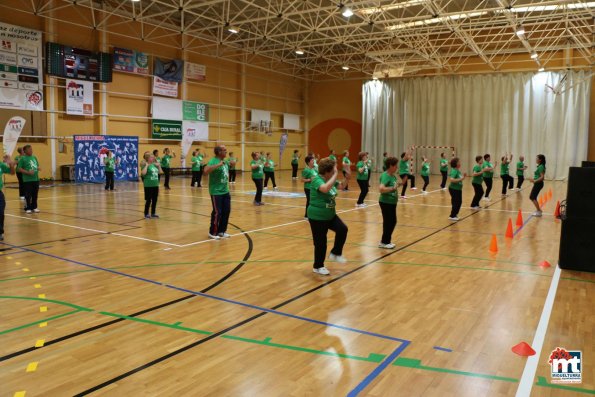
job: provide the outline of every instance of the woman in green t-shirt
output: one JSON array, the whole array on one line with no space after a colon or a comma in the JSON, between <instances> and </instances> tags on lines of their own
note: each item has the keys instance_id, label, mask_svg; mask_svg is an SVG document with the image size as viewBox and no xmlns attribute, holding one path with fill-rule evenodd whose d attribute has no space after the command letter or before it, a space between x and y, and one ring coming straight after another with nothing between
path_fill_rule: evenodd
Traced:
<instances>
[{"instance_id":1,"label":"woman in green t-shirt","mask_svg":"<svg viewBox=\"0 0 595 397\"><path fill-rule=\"evenodd\" d=\"M357 173L356 180L360 188L360 193L355 207L365 207L364 200L369 190L368 181L369 169L367 163L368 158L366 152L360 152L358 155L358 162L356 165L356 169Z\"/></svg>"},{"instance_id":2,"label":"woman in green t-shirt","mask_svg":"<svg viewBox=\"0 0 595 397\"><path fill-rule=\"evenodd\" d=\"M165 148L163 152L164 154L162 158L161 159L161 168L162 168L165 179L164 183L164 187L166 190L170 190L169 182L170 178L170 173L171 159L176 157L175 153L172 153L169 148Z\"/></svg>"},{"instance_id":3,"label":"woman in green t-shirt","mask_svg":"<svg viewBox=\"0 0 595 397\"><path fill-rule=\"evenodd\" d=\"M502 189L502 195L504 198L507 194L507 188L512 190L514 185L514 180L509 174L509 165L513 157L512 153L509 158L507 154L501 158L500 173L501 178L503 182Z\"/></svg>"},{"instance_id":4,"label":"woman in green t-shirt","mask_svg":"<svg viewBox=\"0 0 595 397\"><path fill-rule=\"evenodd\" d=\"M266 160L264 164L264 173L265 177L264 182L264 189L266 190L269 188L267 187L269 179L272 181L273 185L273 190L278 190L275 180L275 176L274 169L275 164L272 158L271 152L267 152L266 156Z\"/></svg>"},{"instance_id":5,"label":"woman in green t-shirt","mask_svg":"<svg viewBox=\"0 0 595 397\"><path fill-rule=\"evenodd\" d=\"M336 161L337 159L335 153L335 151L334 150L330 150L330 153L328 158L334 160L332 161Z\"/></svg>"},{"instance_id":6,"label":"woman in green t-shirt","mask_svg":"<svg viewBox=\"0 0 595 397\"><path fill-rule=\"evenodd\" d=\"M113 191L114 189L114 179L115 168L119 163L119 159L114 159L112 150L108 150L107 155L103 160L104 170L106 180L105 189L107 192L108 190Z\"/></svg>"},{"instance_id":7,"label":"woman in green t-shirt","mask_svg":"<svg viewBox=\"0 0 595 397\"><path fill-rule=\"evenodd\" d=\"M201 179L199 175L201 168L201 162L202 158L199 158L200 154L200 152L198 148L197 150L192 152L191 163L191 173L192 171L191 187L195 187L196 186L200 187L201 185Z\"/></svg>"},{"instance_id":8,"label":"woman in green t-shirt","mask_svg":"<svg viewBox=\"0 0 595 397\"><path fill-rule=\"evenodd\" d=\"M372 159L369 154L369 152L365 152L367 159L366 164L368 168L368 176L367 178L368 188L370 188L370 179L372 172L372 167L373 163Z\"/></svg>"},{"instance_id":9,"label":"woman in green t-shirt","mask_svg":"<svg viewBox=\"0 0 595 397\"><path fill-rule=\"evenodd\" d=\"M314 158L312 155L308 155L305 159L306 166L302 172L302 181L304 184L304 192L306 196L307 201L306 202L305 213L304 218L307 219L307 212L310 201L310 184L311 182L317 174L317 172L314 168Z\"/></svg>"},{"instance_id":10,"label":"woman in green t-shirt","mask_svg":"<svg viewBox=\"0 0 595 397\"><path fill-rule=\"evenodd\" d=\"M461 165L460 159L456 157L450 160L451 167L450 178L449 192L451 196L451 204L452 208L449 220L454 221L459 221L458 215L462 204L462 195L463 181L466 177L466 173L461 173L460 169Z\"/></svg>"},{"instance_id":11,"label":"woman in green t-shirt","mask_svg":"<svg viewBox=\"0 0 595 397\"><path fill-rule=\"evenodd\" d=\"M483 199L487 201L491 201L489 195L492 189L494 169L495 165L490 162L491 158L491 154L485 154L483 158L484 158L483 166L483 180L486 185L485 197Z\"/></svg>"},{"instance_id":12,"label":"woman in green t-shirt","mask_svg":"<svg viewBox=\"0 0 595 397\"><path fill-rule=\"evenodd\" d=\"M480 201L484 194L484 190L482 185L483 179L482 174L483 176L483 156L479 155L475 157L476 164L473 168L472 173L472 185L474 189L474 196L471 203L471 208L475 210L481 209L480 205Z\"/></svg>"},{"instance_id":13,"label":"woman in green t-shirt","mask_svg":"<svg viewBox=\"0 0 595 397\"><path fill-rule=\"evenodd\" d=\"M343 189L344 191L348 191L348 186L351 175L351 162L349 158L349 153L346 149L343 153L342 166L342 171L344 178L344 183L343 181L344 186Z\"/></svg>"},{"instance_id":14,"label":"woman in green t-shirt","mask_svg":"<svg viewBox=\"0 0 595 397\"><path fill-rule=\"evenodd\" d=\"M156 161L155 155L149 155L149 156L141 171L141 175L144 177L143 179L145 202L144 214L146 219L155 218L160 218L156 213L156 208L159 191L159 174L163 173L160 163ZM151 211L149 216L149 207Z\"/></svg>"},{"instance_id":15,"label":"woman in green t-shirt","mask_svg":"<svg viewBox=\"0 0 595 397\"><path fill-rule=\"evenodd\" d=\"M516 190L520 192L522 185L524 181L524 172L527 168L527 166L525 166L524 161L525 160L524 156L520 156L516 166L517 166L517 185Z\"/></svg>"},{"instance_id":16,"label":"woman in green t-shirt","mask_svg":"<svg viewBox=\"0 0 595 397\"><path fill-rule=\"evenodd\" d=\"M401 195L402 199L408 198L405 196L408 181L410 176L410 165L409 161L411 157L411 150L402 153L400 157L398 173L401 180L402 188Z\"/></svg>"},{"instance_id":17,"label":"woman in green t-shirt","mask_svg":"<svg viewBox=\"0 0 595 397\"><path fill-rule=\"evenodd\" d=\"M444 152L443 151L440 155L440 172L442 176L442 180L440 186L442 190L446 190L446 183L448 175L448 161Z\"/></svg>"},{"instance_id":18,"label":"woman in green t-shirt","mask_svg":"<svg viewBox=\"0 0 595 397\"><path fill-rule=\"evenodd\" d=\"M383 154L383 172L387 170L388 168L387 164L388 154L389 153L385 152Z\"/></svg>"},{"instance_id":19,"label":"woman in green t-shirt","mask_svg":"<svg viewBox=\"0 0 595 397\"><path fill-rule=\"evenodd\" d=\"M310 203L307 210L307 214L311 229L314 245L314 259L313 272L323 275L328 275L329 271L324 265L327 247L327 234L329 229L336 233L334 244L328 259L343 263L347 263L346 259L342 254L344 244L347 236L348 228L337 215L335 209L335 198L337 194L337 188L340 184L337 180L338 173L335 161L325 158L320 161L319 166L319 174L314 177L310 185Z\"/></svg>"},{"instance_id":20,"label":"woman in green t-shirt","mask_svg":"<svg viewBox=\"0 0 595 397\"><path fill-rule=\"evenodd\" d=\"M229 162L229 183L231 184L235 184L236 182L236 170L237 158L234 157L234 153L230 151L228 160Z\"/></svg>"},{"instance_id":21,"label":"woman in green t-shirt","mask_svg":"<svg viewBox=\"0 0 595 397\"><path fill-rule=\"evenodd\" d=\"M427 157L423 156L422 157L422 165L421 174L423 181L424 179L424 184L422 188L422 194L426 194L428 193L426 189L429 183L430 167L430 162L429 162Z\"/></svg>"},{"instance_id":22,"label":"woman in green t-shirt","mask_svg":"<svg viewBox=\"0 0 595 397\"><path fill-rule=\"evenodd\" d=\"M264 166L264 162L260 160L261 156L258 152L252 152L252 160L250 165L252 172L252 179L255 185L256 189L255 199L253 204L257 206L261 206L265 204L262 201L263 183L263 179L264 175L263 170Z\"/></svg>"},{"instance_id":23,"label":"woman in green t-shirt","mask_svg":"<svg viewBox=\"0 0 595 397\"><path fill-rule=\"evenodd\" d=\"M298 151L297 149L293 151L292 162L291 160L292 172L292 180L296 180L298 179L297 175L299 163L300 156L299 153L299 149Z\"/></svg>"},{"instance_id":24,"label":"woman in green t-shirt","mask_svg":"<svg viewBox=\"0 0 595 397\"><path fill-rule=\"evenodd\" d=\"M383 232L379 248L390 249L395 249L395 244L391 243L392 235L397 223L397 207L398 195L397 191L398 187L396 171L399 160L395 157L388 157L385 161L387 169L380 177L379 184L379 205L381 209L383 220Z\"/></svg>"},{"instance_id":25,"label":"woman in green t-shirt","mask_svg":"<svg viewBox=\"0 0 595 397\"><path fill-rule=\"evenodd\" d=\"M537 199L540 192L544 186L544 181L546 169L546 157L542 154L538 154L536 160L537 168L534 174L534 178L529 181L534 184L530 194L530 199L533 203L537 211L533 213L533 216L538 217L542 217L542 212L539 203Z\"/></svg>"}]
</instances>

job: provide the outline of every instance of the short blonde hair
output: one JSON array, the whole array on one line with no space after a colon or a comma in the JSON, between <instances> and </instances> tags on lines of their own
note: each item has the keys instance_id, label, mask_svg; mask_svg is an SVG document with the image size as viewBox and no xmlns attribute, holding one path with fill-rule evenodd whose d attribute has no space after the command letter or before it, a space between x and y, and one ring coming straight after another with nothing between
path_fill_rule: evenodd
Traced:
<instances>
[{"instance_id":1,"label":"short blonde hair","mask_svg":"<svg viewBox=\"0 0 595 397\"><path fill-rule=\"evenodd\" d=\"M332 171L336 165L336 161L327 157L320 160L318 164L318 173L322 175Z\"/></svg>"}]
</instances>

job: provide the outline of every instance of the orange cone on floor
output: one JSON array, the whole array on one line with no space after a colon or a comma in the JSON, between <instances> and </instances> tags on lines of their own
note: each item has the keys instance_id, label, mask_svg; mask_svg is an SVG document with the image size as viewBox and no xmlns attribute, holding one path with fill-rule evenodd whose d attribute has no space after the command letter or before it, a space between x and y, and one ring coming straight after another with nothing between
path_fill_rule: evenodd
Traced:
<instances>
[{"instance_id":1,"label":"orange cone on floor","mask_svg":"<svg viewBox=\"0 0 595 397\"><path fill-rule=\"evenodd\" d=\"M521 209L519 209L516 221L516 226L522 226L524 224L523 220L522 213Z\"/></svg>"},{"instance_id":2,"label":"orange cone on floor","mask_svg":"<svg viewBox=\"0 0 595 397\"><path fill-rule=\"evenodd\" d=\"M491 239L489 251L494 253L498 252L497 242L497 238L495 234L493 234Z\"/></svg>"},{"instance_id":3,"label":"orange cone on floor","mask_svg":"<svg viewBox=\"0 0 595 397\"><path fill-rule=\"evenodd\" d=\"M525 342L520 342L520 343L512 347L511 351L518 355L523 356L532 356L536 354L535 350L528 344Z\"/></svg>"},{"instance_id":4,"label":"orange cone on floor","mask_svg":"<svg viewBox=\"0 0 595 397\"><path fill-rule=\"evenodd\" d=\"M546 262L545 260L541 262L540 261L539 266L543 268L547 268L551 267L551 265L547 260Z\"/></svg>"},{"instance_id":5,"label":"orange cone on floor","mask_svg":"<svg viewBox=\"0 0 595 397\"><path fill-rule=\"evenodd\" d=\"M539 202L540 207L543 206L544 202L543 200L543 196L540 196L538 200L538 204Z\"/></svg>"},{"instance_id":6,"label":"orange cone on floor","mask_svg":"<svg viewBox=\"0 0 595 397\"><path fill-rule=\"evenodd\" d=\"M557 202L554 214L555 218L560 219L560 201L557 201Z\"/></svg>"},{"instance_id":7,"label":"orange cone on floor","mask_svg":"<svg viewBox=\"0 0 595 397\"><path fill-rule=\"evenodd\" d=\"M509 219L505 235L506 238L512 238L514 237L513 232L512 220L510 217Z\"/></svg>"},{"instance_id":8,"label":"orange cone on floor","mask_svg":"<svg viewBox=\"0 0 595 397\"><path fill-rule=\"evenodd\" d=\"M552 192L551 187L548 191L548 200L552 198Z\"/></svg>"}]
</instances>

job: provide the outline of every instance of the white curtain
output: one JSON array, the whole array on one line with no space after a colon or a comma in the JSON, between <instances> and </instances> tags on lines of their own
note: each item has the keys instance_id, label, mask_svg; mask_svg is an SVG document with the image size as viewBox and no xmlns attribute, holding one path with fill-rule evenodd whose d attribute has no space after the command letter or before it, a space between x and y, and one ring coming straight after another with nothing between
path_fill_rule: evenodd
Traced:
<instances>
[{"instance_id":1,"label":"white curtain","mask_svg":"<svg viewBox=\"0 0 595 397\"><path fill-rule=\"evenodd\" d=\"M535 168L535 158L537 154L545 154L547 161L547 179L566 179L569 166L576 166L587 157L591 79L588 72L577 71L560 73L517 73L482 75L409 78L366 82L363 86L363 117L362 150L370 152L372 157L380 161L384 151L396 156L412 145L443 146L455 146L465 171L470 171L476 155L491 153L492 161L497 160L506 153L513 153L515 163L520 155L525 155L525 164L529 166L526 176L530 176ZM437 164L433 164L432 171L437 173ZM513 164L511 174L517 169Z\"/></svg>"}]
</instances>

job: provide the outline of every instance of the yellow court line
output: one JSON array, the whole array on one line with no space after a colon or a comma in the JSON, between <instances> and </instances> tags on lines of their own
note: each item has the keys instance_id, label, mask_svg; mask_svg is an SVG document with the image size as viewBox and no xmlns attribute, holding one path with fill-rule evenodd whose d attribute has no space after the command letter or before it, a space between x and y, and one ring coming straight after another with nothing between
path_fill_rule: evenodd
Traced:
<instances>
[{"instance_id":1,"label":"yellow court line","mask_svg":"<svg viewBox=\"0 0 595 397\"><path fill-rule=\"evenodd\" d=\"M26 391L18 391L14 393L13 397L25 397Z\"/></svg>"},{"instance_id":2,"label":"yellow court line","mask_svg":"<svg viewBox=\"0 0 595 397\"><path fill-rule=\"evenodd\" d=\"M36 371L38 364L38 362L32 362L27 365L26 372L32 372Z\"/></svg>"},{"instance_id":3,"label":"yellow court line","mask_svg":"<svg viewBox=\"0 0 595 397\"><path fill-rule=\"evenodd\" d=\"M41 306L40 308L40 312L47 312L47 307L45 306Z\"/></svg>"},{"instance_id":4,"label":"yellow court line","mask_svg":"<svg viewBox=\"0 0 595 397\"><path fill-rule=\"evenodd\" d=\"M42 328L47 326L47 322L43 322L39 324L39 327Z\"/></svg>"},{"instance_id":5,"label":"yellow court line","mask_svg":"<svg viewBox=\"0 0 595 397\"><path fill-rule=\"evenodd\" d=\"M36 347L40 347L44 346L45 342L45 340L44 339L40 339L36 341L35 346Z\"/></svg>"},{"instance_id":6,"label":"yellow court line","mask_svg":"<svg viewBox=\"0 0 595 397\"><path fill-rule=\"evenodd\" d=\"M38 294L38 298L44 299L46 298L46 294Z\"/></svg>"}]
</instances>

